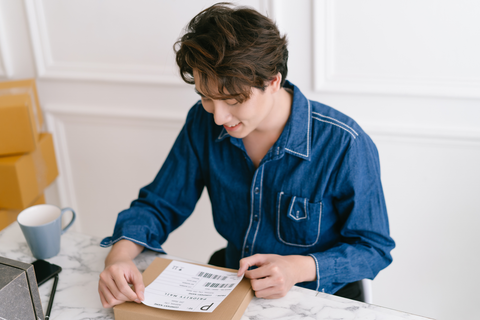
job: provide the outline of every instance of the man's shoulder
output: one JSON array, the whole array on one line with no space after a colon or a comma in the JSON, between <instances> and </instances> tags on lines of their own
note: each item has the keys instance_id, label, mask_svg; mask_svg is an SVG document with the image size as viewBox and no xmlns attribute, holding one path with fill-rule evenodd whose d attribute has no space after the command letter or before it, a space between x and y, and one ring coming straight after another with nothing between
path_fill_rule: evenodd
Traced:
<instances>
[{"instance_id":1,"label":"man's shoulder","mask_svg":"<svg viewBox=\"0 0 480 320\"><path fill-rule=\"evenodd\" d=\"M293 109L296 113L293 117L296 126L297 125L304 121L306 114L310 115L313 131L313 137L325 136L326 139L334 139L341 138L346 140L350 139L354 140L365 134L361 127L350 117L334 108L317 101L311 100L306 97L296 85L286 80L285 87L294 91Z\"/></svg>"},{"instance_id":2,"label":"man's shoulder","mask_svg":"<svg viewBox=\"0 0 480 320\"><path fill-rule=\"evenodd\" d=\"M357 122L347 115L329 106L319 102L311 100L312 111L311 112L313 132L314 135L322 135L330 140L337 141L340 139L345 142L352 142L359 138L365 138L366 134Z\"/></svg>"}]
</instances>

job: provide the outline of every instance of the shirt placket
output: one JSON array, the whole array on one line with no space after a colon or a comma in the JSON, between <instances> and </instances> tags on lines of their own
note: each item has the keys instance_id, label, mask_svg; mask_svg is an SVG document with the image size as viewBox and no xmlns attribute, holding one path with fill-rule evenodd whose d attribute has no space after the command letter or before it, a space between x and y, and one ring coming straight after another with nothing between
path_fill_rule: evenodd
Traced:
<instances>
[{"instance_id":1,"label":"shirt placket","mask_svg":"<svg viewBox=\"0 0 480 320\"><path fill-rule=\"evenodd\" d=\"M258 232L261 219L262 193L263 181L264 165L261 165L256 171L254 177L252 181L251 192L250 219L249 226L246 233L242 250L242 258L254 254L254 247Z\"/></svg>"}]
</instances>

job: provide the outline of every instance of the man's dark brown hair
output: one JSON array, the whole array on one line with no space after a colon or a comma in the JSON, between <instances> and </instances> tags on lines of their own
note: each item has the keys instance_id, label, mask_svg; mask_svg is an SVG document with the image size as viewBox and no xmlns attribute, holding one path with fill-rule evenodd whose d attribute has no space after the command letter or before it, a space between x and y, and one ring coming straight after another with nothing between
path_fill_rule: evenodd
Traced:
<instances>
[{"instance_id":1,"label":"man's dark brown hair","mask_svg":"<svg viewBox=\"0 0 480 320\"><path fill-rule=\"evenodd\" d=\"M180 73L184 81L190 84L194 84L193 70L197 71L200 78L200 90L208 97L214 99L235 99L241 103L249 98L252 87L264 90L269 81L280 72L282 76L282 86L287 75L287 66L288 54L286 38L281 36L278 29L273 21L254 10L246 7L240 7L234 8L230 3L218 3L202 11L191 20L187 26L185 34L175 43L176 61L180 69ZM216 83L218 90L213 93L211 89Z\"/></svg>"}]
</instances>

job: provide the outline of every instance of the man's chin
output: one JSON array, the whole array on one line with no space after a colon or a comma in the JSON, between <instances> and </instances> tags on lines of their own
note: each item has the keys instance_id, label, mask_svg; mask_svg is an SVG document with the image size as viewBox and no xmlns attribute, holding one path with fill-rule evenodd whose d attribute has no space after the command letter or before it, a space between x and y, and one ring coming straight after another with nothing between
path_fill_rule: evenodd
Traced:
<instances>
[{"instance_id":1,"label":"man's chin","mask_svg":"<svg viewBox=\"0 0 480 320\"><path fill-rule=\"evenodd\" d=\"M235 138L242 139L248 136L249 132L248 133L238 132L232 132L230 133L229 131L229 134L230 136Z\"/></svg>"}]
</instances>

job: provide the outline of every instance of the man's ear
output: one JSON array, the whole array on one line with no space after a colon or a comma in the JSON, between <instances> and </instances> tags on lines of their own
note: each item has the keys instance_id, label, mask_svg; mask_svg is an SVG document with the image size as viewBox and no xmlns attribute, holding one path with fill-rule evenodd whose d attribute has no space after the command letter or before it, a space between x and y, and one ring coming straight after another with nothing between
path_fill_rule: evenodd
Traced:
<instances>
[{"instance_id":1,"label":"man's ear","mask_svg":"<svg viewBox=\"0 0 480 320\"><path fill-rule=\"evenodd\" d=\"M282 77L281 73L280 72L271 79L269 84L270 88L271 91L272 89L272 93L276 93L277 92L281 89Z\"/></svg>"}]
</instances>

